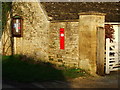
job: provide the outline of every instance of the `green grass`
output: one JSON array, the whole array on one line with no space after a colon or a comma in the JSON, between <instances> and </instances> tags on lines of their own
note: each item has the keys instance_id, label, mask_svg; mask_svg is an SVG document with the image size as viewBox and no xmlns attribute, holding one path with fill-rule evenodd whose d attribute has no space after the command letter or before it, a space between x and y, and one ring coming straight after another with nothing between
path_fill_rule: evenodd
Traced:
<instances>
[{"instance_id":1,"label":"green grass","mask_svg":"<svg viewBox=\"0 0 120 90\"><path fill-rule=\"evenodd\" d=\"M24 82L44 81L55 80L66 80L68 78L74 78L86 75L86 72L84 70L80 69L71 68L71 69L66 68L62 70L59 69L59 70L55 68L53 64L42 62L37 63L33 60L31 59L23 60L23 58L22 58L18 55L14 56L3 56L2 61L2 69L3 79L11 80L15 81Z\"/></svg>"}]
</instances>

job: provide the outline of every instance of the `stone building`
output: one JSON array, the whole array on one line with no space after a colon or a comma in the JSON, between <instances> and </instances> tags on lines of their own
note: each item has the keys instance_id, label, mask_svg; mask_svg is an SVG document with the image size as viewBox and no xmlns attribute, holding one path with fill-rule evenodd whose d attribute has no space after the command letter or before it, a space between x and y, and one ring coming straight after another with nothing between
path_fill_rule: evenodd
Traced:
<instances>
[{"instance_id":1,"label":"stone building","mask_svg":"<svg viewBox=\"0 0 120 90\"><path fill-rule=\"evenodd\" d=\"M102 27L104 28L104 24L108 22L119 22L120 14L119 16L120 8L120 3L112 2L108 2L100 3L96 2L91 3L85 2L59 2L61 3L55 2L13 2L12 5L12 16L18 15L22 16L23 20L23 36L21 37L12 37L11 32L10 24L11 20L11 16L8 12L8 21L5 29L2 36L4 47L3 45L5 55L11 55L12 53L17 54L25 55L29 57L33 57L37 60L41 60L46 62L50 62L59 65L63 65L71 67L79 67L89 71L92 73L96 73L97 63L96 65L97 57L97 28ZM60 49L60 29L63 28L64 30L64 49ZM4 42L7 41L6 43ZM13 43L10 42L12 41Z\"/></svg>"}]
</instances>

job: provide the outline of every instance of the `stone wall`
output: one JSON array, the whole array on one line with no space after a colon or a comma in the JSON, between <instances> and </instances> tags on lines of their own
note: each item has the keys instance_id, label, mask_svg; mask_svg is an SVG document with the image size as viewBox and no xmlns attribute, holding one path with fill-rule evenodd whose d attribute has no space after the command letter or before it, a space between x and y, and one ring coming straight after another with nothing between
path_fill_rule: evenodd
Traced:
<instances>
[{"instance_id":1,"label":"stone wall","mask_svg":"<svg viewBox=\"0 0 120 90\"><path fill-rule=\"evenodd\" d=\"M78 30L78 24L80 23L76 22L52 22L50 25L50 29L49 33L50 31L49 42L49 60L54 63L56 63L62 65L73 67L78 67L79 55L78 43L79 39L78 41L79 38L78 33L79 35ZM59 39L60 33L60 28L64 28L65 32L64 30L65 38L65 48L64 50L60 49L60 37Z\"/></svg>"},{"instance_id":2,"label":"stone wall","mask_svg":"<svg viewBox=\"0 0 120 90\"><path fill-rule=\"evenodd\" d=\"M96 57L97 49L96 51L97 45L97 27L104 27L104 22L105 18L104 15L98 13L94 13L90 14L91 13L86 13L80 14L79 21L61 21L63 22L57 21L48 21L47 15L46 14L39 3L35 2L13 2L12 5L13 6L12 11L12 16L17 15L19 15L23 17L23 37L14 37L14 54L20 54L35 58L35 60L39 60L46 61L59 65L62 65L72 67L80 67L80 68L88 70L95 74L96 70L96 63L97 59ZM65 48L64 50L60 49L60 28L64 28L65 32ZM5 30L8 30L10 33L10 26L8 26L9 28ZM7 34L7 33L8 32L4 33ZM3 40L5 39L4 37Z\"/></svg>"},{"instance_id":3,"label":"stone wall","mask_svg":"<svg viewBox=\"0 0 120 90\"><path fill-rule=\"evenodd\" d=\"M14 46L13 44L14 50L14 54L20 54L25 55L29 57L34 57L34 58L39 60L48 61L55 64L59 65L63 65L73 67L78 67L79 54L78 47L78 27L78 23L80 22L52 22L50 23L47 19L44 12L42 10L39 5L39 3L21 2L15 2L13 3L12 4L13 8L12 9L12 16L17 15L19 15L23 17L23 37L14 37ZM59 29L61 28L65 28L65 50L61 50L60 48ZM7 30L10 31L10 29Z\"/></svg>"},{"instance_id":4,"label":"stone wall","mask_svg":"<svg viewBox=\"0 0 120 90\"><path fill-rule=\"evenodd\" d=\"M45 61L48 60L48 46L49 42L48 40L49 26L49 22L46 17L46 16L43 11L43 10L40 5L39 3L35 2L15 2L11 5L13 6L12 13L13 11L13 16L17 14L18 15L22 16L23 18L23 37L15 37L14 40L14 46L15 54L22 54L30 57L34 57L36 59Z\"/></svg>"},{"instance_id":5,"label":"stone wall","mask_svg":"<svg viewBox=\"0 0 120 90\"><path fill-rule=\"evenodd\" d=\"M97 59L100 60L97 57L97 53L100 53L100 51L97 51L97 42L98 38L97 34L97 30L99 27L103 27L104 29L105 14L103 13L87 12L83 13L80 13L79 22L80 22L79 25L79 37L80 37L79 41L79 45L80 59L80 68L82 68L89 71L93 74L97 73L96 72L96 68L97 64L96 65Z\"/></svg>"}]
</instances>

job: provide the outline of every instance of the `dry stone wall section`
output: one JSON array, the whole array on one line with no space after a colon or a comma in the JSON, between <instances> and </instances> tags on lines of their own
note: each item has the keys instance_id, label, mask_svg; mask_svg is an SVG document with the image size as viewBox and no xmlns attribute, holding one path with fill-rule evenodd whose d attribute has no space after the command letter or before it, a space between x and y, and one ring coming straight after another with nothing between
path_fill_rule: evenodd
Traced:
<instances>
[{"instance_id":1,"label":"dry stone wall section","mask_svg":"<svg viewBox=\"0 0 120 90\"><path fill-rule=\"evenodd\" d=\"M48 41L49 43L48 39L49 27L49 22L46 17L42 9L41 8L39 3L35 2L14 2L13 4L13 8L12 11L13 9L12 13L13 11L13 16L15 15L19 15L23 17L23 37L19 38L17 36L16 40L16 44L14 48L16 49L16 54L22 54L27 56L36 58L44 61L48 60Z\"/></svg>"},{"instance_id":2,"label":"dry stone wall section","mask_svg":"<svg viewBox=\"0 0 120 90\"><path fill-rule=\"evenodd\" d=\"M49 59L50 61L58 64L61 65L72 67L78 67L79 54L78 43L79 35L78 24L80 23L76 22L53 22L55 23L51 23L50 26L50 33L49 40L50 38L49 43ZM60 28L64 28L65 32L65 48L64 50L60 49L60 37L59 39L60 33Z\"/></svg>"}]
</instances>

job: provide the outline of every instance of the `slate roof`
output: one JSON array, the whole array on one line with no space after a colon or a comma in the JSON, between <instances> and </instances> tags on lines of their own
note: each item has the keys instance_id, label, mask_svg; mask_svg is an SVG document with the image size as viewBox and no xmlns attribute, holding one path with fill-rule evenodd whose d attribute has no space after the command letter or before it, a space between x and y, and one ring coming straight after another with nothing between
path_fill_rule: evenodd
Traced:
<instances>
[{"instance_id":1,"label":"slate roof","mask_svg":"<svg viewBox=\"0 0 120 90\"><path fill-rule=\"evenodd\" d=\"M108 22L120 22L120 2L41 2L41 3L43 7L46 11L48 15L48 16L53 18L53 20L72 20L77 19L79 18L78 13L83 12L91 11L95 11L103 13L106 13L106 17L105 21Z\"/></svg>"}]
</instances>

